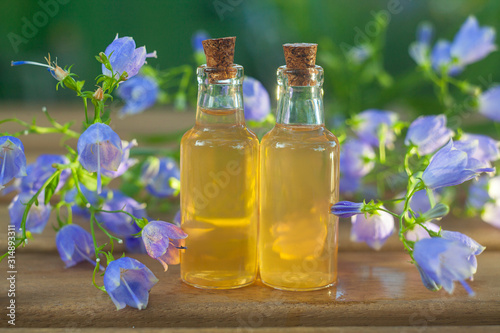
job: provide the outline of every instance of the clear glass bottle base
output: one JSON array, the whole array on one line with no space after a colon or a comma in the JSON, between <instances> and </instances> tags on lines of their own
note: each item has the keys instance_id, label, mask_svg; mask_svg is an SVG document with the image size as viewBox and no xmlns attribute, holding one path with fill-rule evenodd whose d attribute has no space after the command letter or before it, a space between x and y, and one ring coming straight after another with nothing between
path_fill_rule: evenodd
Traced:
<instances>
[{"instance_id":1,"label":"clear glass bottle base","mask_svg":"<svg viewBox=\"0 0 500 333\"><path fill-rule=\"evenodd\" d=\"M301 288L291 287L282 286L274 285L263 280L261 280L262 283L267 286L278 290L287 291L315 291L324 289L335 286L337 284L337 280L329 284L321 286L305 288Z\"/></svg>"},{"instance_id":2,"label":"clear glass bottle base","mask_svg":"<svg viewBox=\"0 0 500 333\"><path fill-rule=\"evenodd\" d=\"M237 277L231 272L217 272L217 273L209 271L210 272L204 272L190 273L180 279L185 283L191 286L201 289L235 289L240 288L251 285L255 282L256 278L255 276Z\"/></svg>"}]
</instances>

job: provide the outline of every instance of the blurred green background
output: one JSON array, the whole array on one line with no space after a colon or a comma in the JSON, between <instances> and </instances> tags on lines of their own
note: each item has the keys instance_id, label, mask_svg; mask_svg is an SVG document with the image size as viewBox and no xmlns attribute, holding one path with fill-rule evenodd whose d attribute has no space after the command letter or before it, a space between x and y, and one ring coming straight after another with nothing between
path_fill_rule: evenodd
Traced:
<instances>
[{"instance_id":1,"label":"blurred green background","mask_svg":"<svg viewBox=\"0 0 500 333\"><path fill-rule=\"evenodd\" d=\"M235 61L244 66L247 74L261 80L270 92L274 94L276 68L284 63L281 44L288 42L319 42L318 64L325 67L325 97L331 100L327 110L331 115L338 111L344 113L361 111L366 108L386 108L407 105L421 113L437 113L441 111L429 83L422 79L408 53L408 46L415 38L415 31L420 21L428 21L434 24L439 38L451 39L468 16L476 15L481 25L499 27L500 1L492 0L378 0L364 1L342 0L189 0L108 1L44 0L8 0L0 2L0 100L36 101L74 98L73 92L67 90L56 92L54 88L55 82L48 78L45 69L26 66L15 68L10 66L11 60L29 60L43 62L43 58L49 51L61 66L74 64L73 70L89 83L100 73L100 67L94 57L112 41L117 33L121 36L133 36L138 46L146 45L149 52L157 50L159 57L148 62L159 70L188 63L194 65L191 37L196 30L204 29L213 37L237 36ZM359 33L368 30L376 12L388 13L390 20L387 30L382 62L386 72L393 78L392 83L381 87L380 82L370 81L360 84L354 95L349 82L358 79L353 71L345 70L345 58L339 50L340 45L354 46L362 38ZM480 62L469 66L461 76L480 86L485 79L490 85L500 75L499 54L495 53Z\"/></svg>"}]
</instances>

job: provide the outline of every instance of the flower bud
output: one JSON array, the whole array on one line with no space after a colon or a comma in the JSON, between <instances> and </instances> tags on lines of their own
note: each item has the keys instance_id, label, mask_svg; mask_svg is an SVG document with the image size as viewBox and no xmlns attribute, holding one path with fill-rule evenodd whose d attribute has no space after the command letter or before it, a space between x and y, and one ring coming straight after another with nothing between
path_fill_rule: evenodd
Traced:
<instances>
[{"instance_id":1,"label":"flower bud","mask_svg":"<svg viewBox=\"0 0 500 333\"><path fill-rule=\"evenodd\" d=\"M100 87L98 87L98 88L93 95L93 98L99 101L102 101L103 99L104 93L102 88Z\"/></svg>"}]
</instances>

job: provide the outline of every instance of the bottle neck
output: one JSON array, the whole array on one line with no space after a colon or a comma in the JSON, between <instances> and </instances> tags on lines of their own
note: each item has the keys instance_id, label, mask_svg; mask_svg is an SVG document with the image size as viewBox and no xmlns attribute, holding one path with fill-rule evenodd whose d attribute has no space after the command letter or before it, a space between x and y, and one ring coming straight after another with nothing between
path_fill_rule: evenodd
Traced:
<instances>
[{"instance_id":1,"label":"bottle neck","mask_svg":"<svg viewBox=\"0 0 500 333\"><path fill-rule=\"evenodd\" d=\"M234 78L225 79L219 80L215 78L213 70L203 65L198 68L197 77L198 75L198 94L196 120L196 126L203 126L232 125L244 125L243 98L242 86L243 76L243 68L238 65L234 65L235 71Z\"/></svg>"},{"instance_id":2,"label":"bottle neck","mask_svg":"<svg viewBox=\"0 0 500 333\"><path fill-rule=\"evenodd\" d=\"M317 66L309 71L293 71L287 70L285 66L278 68L278 92L279 96L277 112L277 124L304 125L320 125L324 124L323 93L322 85L323 83L323 72L321 67ZM290 84L297 78L297 75L301 75L302 81L305 81L307 85L294 85Z\"/></svg>"}]
</instances>

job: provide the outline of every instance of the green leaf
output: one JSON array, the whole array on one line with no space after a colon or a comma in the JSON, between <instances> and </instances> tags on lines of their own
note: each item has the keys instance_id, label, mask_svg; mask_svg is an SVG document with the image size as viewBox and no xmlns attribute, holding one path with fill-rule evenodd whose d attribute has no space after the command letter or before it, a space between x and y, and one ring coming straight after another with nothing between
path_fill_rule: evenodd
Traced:
<instances>
[{"instance_id":1,"label":"green leaf","mask_svg":"<svg viewBox=\"0 0 500 333\"><path fill-rule=\"evenodd\" d=\"M57 173L57 176L52 179L50 183L46 186L45 191L45 196L44 201L46 206L50 201L50 200L55 192L57 187L59 183L60 177L60 173Z\"/></svg>"}]
</instances>

